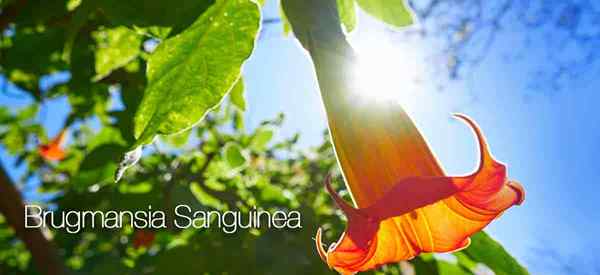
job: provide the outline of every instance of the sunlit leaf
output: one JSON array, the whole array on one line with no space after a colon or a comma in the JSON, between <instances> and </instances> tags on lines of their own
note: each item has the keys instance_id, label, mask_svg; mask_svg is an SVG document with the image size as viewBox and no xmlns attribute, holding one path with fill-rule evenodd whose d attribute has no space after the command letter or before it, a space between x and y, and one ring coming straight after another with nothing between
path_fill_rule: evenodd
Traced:
<instances>
[{"instance_id":1,"label":"sunlit leaf","mask_svg":"<svg viewBox=\"0 0 600 275\"><path fill-rule=\"evenodd\" d=\"M98 80L103 78L109 74L114 70L126 65L133 59L138 56L142 40L138 34L131 30L125 27L119 27L112 29L106 29L95 32L94 37L97 43L97 49L95 53L95 65L96 75L93 80Z\"/></svg>"},{"instance_id":2,"label":"sunlit leaf","mask_svg":"<svg viewBox=\"0 0 600 275\"><path fill-rule=\"evenodd\" d=\"M218 199L210 195L203 190L197 183L192 183L194 184L190 184L190 190L192 193L201 204L215 209L221 210L225 208L225 205Z\"/></svg>"},{"instance_id":3,"label":"sunlit leaf","mask_svg":"<svg viewBox=\"0 0 600 275\"><path fill-rule=\"evenodd\" d=\"M473 273L467 269L458 265L457 264L442 260L438 260L437 262L439 275L473 275Z\"/></svg>"},{"instance_id":4,"label":"sunlit leaf","mask_svg":"<svg viewBox=\"0 0 600 275\"><path fill-rule=\"evenodd\" d=\"M119 184L119 192L126 194L141 194L150 192L152 189L152 184L149 182L141 182L137 183L125 183Z\"/></svg>"},{"instance_id":5,"label":"sunlit leaf","mask_svg":"<svg viewBox=\"0 0 600 275\"><path fill-rule=\"evenodd\" d=\"M232 169L238 169L246 165L248 160L247 159L247 158L244 154L241 147L238 144L234 143L227 143L223 148L223 157L228 166Z\"/></svg>"},{"instance_id":6,"label":"sunlit leaf","mask_svg":"<svg viewBox=\"0 0 600 275\"><path fill-rule=\"evenodd\" d=\"M252 137L250 144L250 147L254 149L259 151L264 149L274 136L274 131L271 127L265 126L264 126L257 129Z\"/></svg>"},{"instance_id":7,"label":"sunlit leaf","mask_svg":"<svg viewBox=\"0 0 600 275\"><path fill-rule=\"evenodd\" d=\"M355 3L354 0L337 0L338 11L340 18L340 20L344 26L346 31L349 32L353 31L357 23Z\"/></svg>"},{"instance_id":8,"label":"sunlit leaf","mask_svg":"<svg viewBox=\"0 0 600 275\"><path fill-rule=\"evenodd\" d=\"M291 31L291 26L287 17L281 6L280 5L279 14L282 22L283 34L287 36Z\"/></svg>"},{"instance_id":9,"label":"sunlit leaf","mask_svg":"<svg viewBox=\"0 0 600 275\"><path fill-rule=\"evenodd\" d=\"M284 196L284 191L281 187L271 184L268 183L263 186L262 187L261 195L261 199L267 202L272 202L270 201L279 202L285 202L286 200Z\"/></svg>"},{"instance_id":10,"label":"sunlit leaf","mask_svg":"<svg viewBox=\"0 0 600 275\"><path fill-rule=\"evenodd\" d=\"M510 255L503 247L486 233L483 231L472 236L471 239L472 243L468 248L462 251L466 255L476 262L485 264L488 267L497 275L525 275L529 274L527 270L517 262L515 258Z\"/></svg>"},{"instance_id":11,"label":"sunlit leaf","mask_svg":"<svg viewBox=\"0 0 600 275\"><path fill-rule=\"evenodd\" d=\"M169 144L177 148L180 148L184 146L188 143L190 135L193 129L189 129L182 132L172 135L165 137L164 140Z\"/></svg>"},{"instance_id":12,"label":"sunlit leaf","mask_svg":"<svg viewBox=\"0 0 600 275\"><path fill-rule=\"evenodd\" d=\"M191 26L180 34L162 42L150 57L147 70L148 85L135 118L135 133L137 146L150 143L156 134L172 134L187 129L202 119L209 110L217 105L238 79L242 65L252 52L260 23L260 8L255 2L248 0L223 1L216 3L208 10Z\"/></svg>"},{"instance_id":13,"label":"sunlit leaf","mask_svg":"<svg viewBox=\"0 0 600 275\"><path fill-rule=\"evenodd\" d=\"M245 88L243 78L240 78L233 87L230 92L230 98L233 105L234 105L241 110L244 111L246 110L246 101L244 96Z\"/></svg>"},{"instance_id":14,"label":"sunlit leaf","mask_svg":"<svg viewBox=\"0 0 600 275\"><path fill-rule=\"evenodd\" d=\"M378 19L382 21L395 27L401 27L411 25L413 22L413 17L411 13L407 3L403 0L356 0L358 4L364 11Z\"/></svg>"},{"instance_id":15,"label":"sunlit leaf","mask_svg":"<svg viewBox=\"0 0 600 275\"><path fill-rule=\"evenodd\" d=\"M468 256L462 251L461 251L453 253L453 255L457 258L458 264L470 270L475 270L477 266L477 263L475 262Z\"/></svg>"}]
</instances>

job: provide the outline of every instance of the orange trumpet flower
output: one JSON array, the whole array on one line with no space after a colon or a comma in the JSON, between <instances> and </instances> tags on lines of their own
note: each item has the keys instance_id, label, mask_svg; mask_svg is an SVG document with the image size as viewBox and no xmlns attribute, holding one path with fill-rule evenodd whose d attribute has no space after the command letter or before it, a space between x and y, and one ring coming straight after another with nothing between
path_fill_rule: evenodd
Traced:
<instances>
[{"instance_id":1,"label":"orange trumpet flower","mask_svg":"<svg viewBox=\"0 0 600 275\"><path fill-rule=\"evenodd\" d=\"M355 52L346 39L339 20L336 1L330 0L282 0L282 6L296 37L312 59L337 159L355 207L348 204L335 193L326 181L328 191L348 218L348 225L340 240L325 250L321 242L321 230L317 232L316 240L318 253L328 265L344 275L372 269L383 264L398 262L412 258L423 252L451 252L468 246L472 235L481 230L510 206L521 203L524 198L524 189L517 183L507 180L506 167L493 159L489 152L483 136L477 125L466 116L457 115L474 129L479 142L481 155L480 167L471 175L459 177L447 177L426 142L401 106L401 101L393 99L379 100L373 88L356 85L355 80L363 78L363 72L355 69L360 65ZM424 101L419 107L432 108ZM390 87L389 92L402 93Z\"/></svg>"},{"instance_id":2,"label":"orange trumpet flower","mask_svg":"<svg viewBox=\"0 0 600 275\"><path fill-rule=\"evenodd\" d=\"M475 122L463 115L455 115L469 124L474 131L479 143L480 157L479 168L471 175L457 177L435 176L409 176L399 180L368 205L364 207L355 208L348 204L332 189L328 177L325 183L327 190L348 219L347 230L338 241L325 251L321 242L321 229L317 231L316 240L317 250L322 259L331 267L343 274L350 274L371 269L384 264L410 259L424 252L450 252L462 249L469 245L471 235L479 231L513 205L522 203L524 199L524 191L520 184L507 179L506 166L494 160L489 151L483 135ZM418 132L414 132L411 138L417 138L418 144L425 144L419 138ZM343 154L340 163L345 159ZM365 183L361 187L370 186Z\"/></svg>"},{"instance_id":3,"label":"orange trumpet flower","mask_svg":"<svg viewBox=\"0 0 600 275\"><path fill-rule=\"evenodd\" d=\"M62 147L63 147L66 140L66 129L63 129L57 136L52 139L49 143L38 146L38 151L41 157L48 161L59 161L65 158L66 153Z\"/></svg>"}]
</instances>

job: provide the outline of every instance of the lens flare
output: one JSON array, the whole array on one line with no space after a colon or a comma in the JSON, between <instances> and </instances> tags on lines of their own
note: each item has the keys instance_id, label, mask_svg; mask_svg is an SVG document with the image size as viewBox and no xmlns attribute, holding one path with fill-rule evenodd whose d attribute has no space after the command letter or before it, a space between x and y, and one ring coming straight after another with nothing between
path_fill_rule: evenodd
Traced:
<instances>
[{"instance_id":1,"label":"lens flare","mask_svg":"<svg viewBox=\"0 0 600 275\"><path fill-rule=\"evenodd\" d=\"M383 102L397 102L407 109L412 109L415 102L416 94L423 91L423 83L426 77L425 70L423 63L423 55L418 48L413 45L397 43L393 44L387 40L383 39L362 39L354 43L352 43L358 54L357 63L355 67L355 83L358 92L363 99L372 101Z\"/></svg>"}]
</instances>

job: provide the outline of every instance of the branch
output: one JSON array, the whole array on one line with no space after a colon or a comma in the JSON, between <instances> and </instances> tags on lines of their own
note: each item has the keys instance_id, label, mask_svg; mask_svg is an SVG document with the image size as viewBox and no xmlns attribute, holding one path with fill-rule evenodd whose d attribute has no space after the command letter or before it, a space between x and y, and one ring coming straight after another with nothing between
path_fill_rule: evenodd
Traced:
<instances>
[{"instance_id":1,"label":"branch","mask_svg":"<svg viewBox=\"0 0 600 275\"><path fill-rule=\"evenodd\" d=\"M64 267L59 257L56 247L48 240L47 240L39 229L25 229L25 207L20 193L16 188L14 184L7 174L3 166L0 163L0 214L4 215L8 224L13 228L17 237L23 241L30 252L37 270L40 274L53 275L64 274Z\"/></svg>"}]
</instances>

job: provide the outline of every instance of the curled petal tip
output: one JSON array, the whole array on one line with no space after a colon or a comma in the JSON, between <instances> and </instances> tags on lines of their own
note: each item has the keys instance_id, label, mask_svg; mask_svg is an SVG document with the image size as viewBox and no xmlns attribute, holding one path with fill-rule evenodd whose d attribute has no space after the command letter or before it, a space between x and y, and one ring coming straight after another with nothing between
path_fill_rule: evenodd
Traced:
<instances>
[{"instance_id":1,"label":"curled petal tip","mask_svg":"<svg viewBox=\"0 0 600 275\"><path fill-rule=\"evenodd\" d=\"M323 247L322 238L322 229L320 228L319 227L316 233L315 240L317 251L321 259L326 263L328 263L327 260L327 254Z\"/></svg>"},{"instance_id":2,"label":"curled petal tip","mask_svg":"<svg viewBox=\"0 0 600 275\"><path fill-rule=\"evenodd\" d=\"M515 203L516 205L520 205L524 202L525 198L525 191L522 185L519 183L515 181L509 181L508 184L517 194L517 198Z\"/></svg>"},{"instance_id":3,"label":"curled petal tip","mask_svg":"<svg viewBox=\"0 0 600 275\"><path fill-rule=\"evenodd\" d=\"M475 121L468 116L464 114L460 113L453 113L452 115L456 118L462 120L471 126L475 131L476 132L480 132L479 129L478 125L475 122Z\"/></svg>"},{"instance_id":4,"label":"curled petal tip","mask_svg":"<svg viewBox=\"0 0 600 275\"><path fill-rule=\"evenodd\" d=\"M477 139L479 145L480 153L480 169L485 166L495 163L489 151L485 137L483 133L477 123L467 115L459 113L453 113L453 116L467 123L473 131Z\"/></svg>"},{"instance_id":5,"label":"curled petal tip","mask_svg":"<svg viewBox=\"0 0 600 275\"><path fill-rule=\"evenodd\" d=\"M451 114L455 117L463 118L467 117L466 115L462 113L456 112L457 113L453 113Z\"/></svg>"},{"instance_id":6,"label":"curled petal tip","mask_svg":"<svg viewBox=\"0 0 600 275\"><path fill-rule=\"evenodd\" d=\"M354 217L354 216L358 215L358 210L353 207L347 203L344 199L340 197L331 185L331 175L328 174L325 179L325 182L324 182L326 189L338 206L344 213L348 218Z\"/></svg>"}]
</instances>

